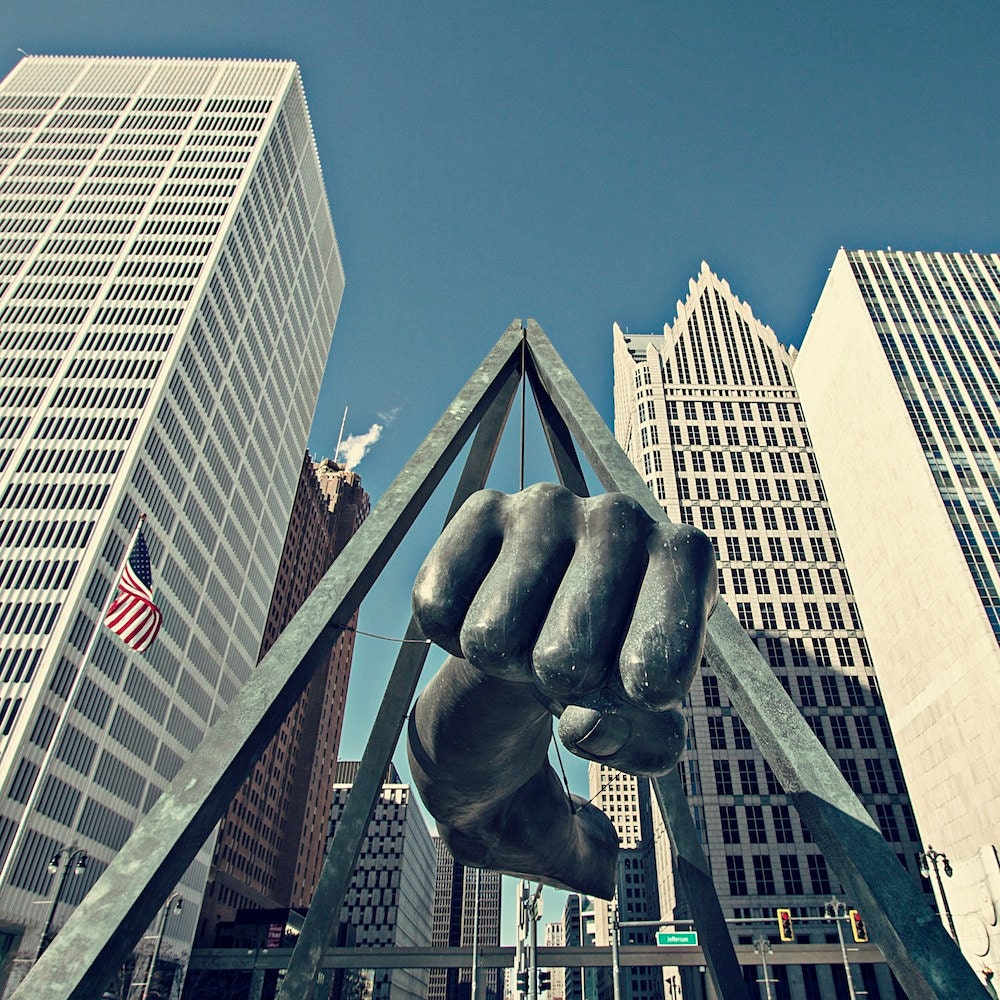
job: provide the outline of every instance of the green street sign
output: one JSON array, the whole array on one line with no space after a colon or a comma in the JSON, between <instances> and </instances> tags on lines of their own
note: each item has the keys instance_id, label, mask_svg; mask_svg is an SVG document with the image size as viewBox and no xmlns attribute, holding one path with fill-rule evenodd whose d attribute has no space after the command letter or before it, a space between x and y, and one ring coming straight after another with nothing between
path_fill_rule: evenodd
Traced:
<instances>
[{"instance_id":1,"label":"green street sign","mask_svg":"<svg viewBox=\"0 0 1000 1000\"><path fill-rule=\"evenodd\" d=\"M698 935L696 931L669 932L657 932L656 939L657 946L694 946L698 944Z\"/></svg>"}]
</instances>

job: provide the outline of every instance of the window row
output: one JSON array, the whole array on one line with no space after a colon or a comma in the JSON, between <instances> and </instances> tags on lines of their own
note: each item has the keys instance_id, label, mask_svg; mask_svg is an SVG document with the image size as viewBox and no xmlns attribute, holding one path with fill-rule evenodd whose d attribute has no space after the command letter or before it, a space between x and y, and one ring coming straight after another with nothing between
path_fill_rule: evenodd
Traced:
<instances>
[{"instance_id":1,"label":"window row","mask_svg":"<svg viewBox=\"0 0 1000 1000\"><path fill-rule=\"evenodd\" d=\"M702 477L695 477L693 481L684 476L677 476L677 492L680 499L717 500L793 501L792 484L795 491L794 499L807 502L816 501L824 502L827 498L825 488L821 480L795 479L791 482L785 478L755 478L751 487L751 480L744 478L726 479Z\"/></svg>"},{"instance_id":2,"label":"window row","mask_svg":"<svg viewBox=\"0 0 1000 1000\"><path fill-rule=\"evenodd\" d=\"M819 592L825 595L834 595L840 593L850 597L852 593L849 576L844 568L800 567L794 569L782 567L754 567L749 571L743 567L723 567L719 569L719 579L720 593L738 595L765 595L774 592L780 595L809 595Z\"/></svg>"}]
</instances>

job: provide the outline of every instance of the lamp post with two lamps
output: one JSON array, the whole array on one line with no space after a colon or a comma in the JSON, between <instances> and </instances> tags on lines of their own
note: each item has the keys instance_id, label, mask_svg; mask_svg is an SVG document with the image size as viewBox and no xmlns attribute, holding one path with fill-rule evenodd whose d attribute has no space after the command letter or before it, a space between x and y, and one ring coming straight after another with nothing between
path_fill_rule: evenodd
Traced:
<instances>
[{"instance_id":1,"label":"lamp post with two lamps","mask_svg":"<svg viewBox=\"0 0 1000 1000\"><path fill-rule=\"evenodd\" d=\"M958 943L957 933L939 869L939 861L946 876L953 877L953 868L945 853L936 851L928 843L926 851L922 851L917 854L917 859L921 875L925 878L930 879L930 869L933 868L951 935L954 941Z\"/></svg>"},{"instance_id":2,"label":"lamp post with two lamps","mask_svg":"<svg viewBox=\"0 0 1000 1000\"><path fill-rule=\"evenodd\" d=\"M63 846L52 857L47 867L51 875L61 872L56 887L43 927L32 963L37 961L54 936L49 933L70 871L77 876L83 874L86 869L87 851L72 844Z\"/></svg>"},{"instance_id":3,"label":"lamp post with two lamps","mask_svg":"<svg viewBox=\"0 0 1000 1000\"><path fill-rule=\"evenodd\" d=\"M165 931L167 920L171 912L178 913L182 912L183 906L183 899L179 892L174 891L167 899L163 905L160 916L157 933L154 939L154 944L146 977L139 1000L148 1000L149 994L157 960Z\"/></svg>"}]
</instances>

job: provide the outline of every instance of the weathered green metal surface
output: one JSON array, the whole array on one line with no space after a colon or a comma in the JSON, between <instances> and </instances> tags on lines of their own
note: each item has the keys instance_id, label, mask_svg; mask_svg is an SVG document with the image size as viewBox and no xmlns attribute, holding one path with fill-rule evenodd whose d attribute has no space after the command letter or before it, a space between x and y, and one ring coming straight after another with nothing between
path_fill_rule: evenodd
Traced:
<instances>
[{"instance_id":1,"label":"weathered green metal surface","mask_svg":"<svg viewBox=\"0 0 1000 1000\"><path fill-rule=\"evenodd\" d=\"M705 656L786 791L836 875L864 915L868 928L911 1000L967 1000L989 996L869 816L756 647L722 601L710 620ZM543 386L557 407L605 488L629 493L658 520L666 516L588 399L536 323L527 320L528 349Z\"/></svg>"},{"instance_id":2,"label":"weathered green metal surface","mask_svg":"<svg viewBox=\"0 0 1000 1000\"><path fill-rule=\"evenodd\" d=\"M350 792L321 872L309 909L278 994L279 1000L309 1000L314 994L317 977L321 969L363 844L368 824L379 795L430 648L427 643L415 644L424 636L412 617L398 655ZM471 494L483 488L500 440L520 378L519 372L513 371L479 426L446 518L446 524Z\"/></svg>"},{"instance_id":3,"label":"weathered green metal surface","mask_svg":"<svg viewBox=\"0 0 1000 1000\"><path fill-rule=\"evenodd\" d=\"M391 556L424 505L519 363L523 332L518 319L507 330L387 490L383 498L293 618L219 722L212 728L14 994L19 1000L91 1000L101 992L213 829L256 759L270 741L322 659Z\"/></svg>"}]
</instances>

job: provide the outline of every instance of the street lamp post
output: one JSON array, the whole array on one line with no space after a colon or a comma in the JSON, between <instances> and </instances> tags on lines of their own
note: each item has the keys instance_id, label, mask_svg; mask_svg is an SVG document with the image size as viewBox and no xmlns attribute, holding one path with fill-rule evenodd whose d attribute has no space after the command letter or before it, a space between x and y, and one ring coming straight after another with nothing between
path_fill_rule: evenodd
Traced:
<instances>
[{"instance_id":1,"label":"street lamp post","mask_svg":"<svg viewBox=\"0 0 1000 1000\"><path fill-rule=\"evenodd\" d=\"M953 877L953 869L947 856L942 852L935 851L932 846L928 845L926 851L922 851L917 854L917 858L922 876L930 879L930 867L933 869L952 938L958 944L957 933L939 869L939 860L944 870L945 876Z\"/></svg>"},{"instance_id":2,"label":"street lamp post","mask_svg":"<svg viewBox=\"0 0 1000 1000\"><path fill-rule=\"evenodd\" d=\"M825 905L825 917L835 920L848 987L851 1000L858 1000L853 980L841 923L843 919L847 918L847 906L834 895Z\"/></svg>"},{"instance_id":3,"label":"street lamp post","mask_svg":"<svg viewBox=\"0 0 1000 1000\"><path fill-rule=\"evenodd\" d=\"M157 932L146 978L139 1000L148 1000L149 993L155 968L163 938L168 917L171 911L171 903L175 901L172 912L181 913L183 905L183 900L179 892L174 892L167 899L162 908Z\"/></svg>"},{"instance_id":4,"label":"street lamp post","mask_svg":"<svg viewBox=\"0 0 1000 1000\"><path fill-rule=\"evenodd\" d=\"M72 844L63 847L54 854L48 865L48 872L53 875L61 871L56 887L43 927L33 961L36 962L50 942L50 931L64 888L67 877L72 869L74 875L81 875L86 869L87 856L86 851Z\"/></svg>"}]
</instances>

